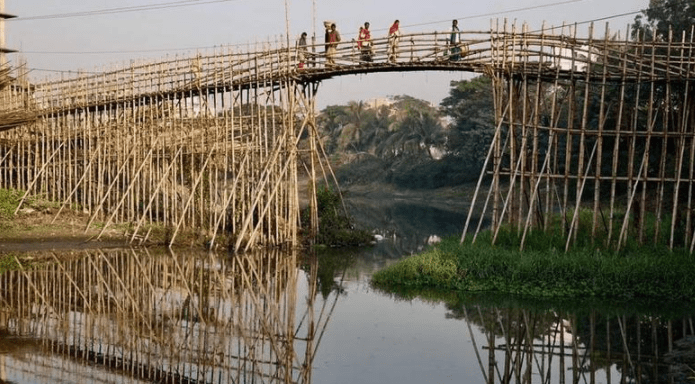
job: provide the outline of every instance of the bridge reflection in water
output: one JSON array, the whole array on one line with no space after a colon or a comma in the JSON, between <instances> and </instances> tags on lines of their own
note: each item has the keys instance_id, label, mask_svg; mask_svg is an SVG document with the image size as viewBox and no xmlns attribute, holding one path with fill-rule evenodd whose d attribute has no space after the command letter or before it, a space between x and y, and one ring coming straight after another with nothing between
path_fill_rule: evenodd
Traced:
<instances>
[{"instance_id":1,"label":"bridge reflection in water","mask_svg":"<svg viewBox=\"0 0 695 384\"><path fill-rule=\"evenodd\" d=\"M592 309L575 313L559 312L544 310L486 308L465 305L449 313L452 317L465 319L479 366L486 383L668 383L688 382L694 374L692 369L695 358L695 334L692 317L662 318L644 315L605 314ZM472 328L477 325L485 336L477 340Z\"/></svg>"},{"instance_id":2,"label":"bridge reflection in water","mask_svg":"<svg viewBox=\"0 0 695 384\"><path fill-rule=\"evenodd\" d=\"M7 273L0 277L0 328L5 342L0 343L2 379L14 382L110 382L109 376L148 381L180 383L283 382L311 382L311 365L318 342L315 334L325 326L330 313L327 300L316 315L314 309L316 273L309 273L307 300L297 300L297 255L270 251L223 259L212 255L197 257L120 250L116 251L87 251L71 256L48 254L48 262ZM39 346L42 352L29 357L21 351L28 345Z\"/></svg>"},{"instance_id":3,"label":"bridge reflection in water","mask_svg":"<svg viewBox=\"0 0 695 384\"><path fill-rule=\"evenodd\" d=\"M316 256L300 263L297 254L269 251L226 258L210 255L150 254L145 250L93 250L64 255L50 253L37 257L32 263L0 277L0 381L18 383L101 382L238 383L243 382L311 383L313 362L343 288L318 295L318 264ZM470 304L450 305L447 317L462 320L462 331L468 336L471 360L459 360L468 372L478 371L484 383L538 383L685 382L692 373L688 367L695 367L695 340L692 317L640 315L630 311L613 310L610 314L592 309L568 311Z\"/></svg>"}]
</instances>

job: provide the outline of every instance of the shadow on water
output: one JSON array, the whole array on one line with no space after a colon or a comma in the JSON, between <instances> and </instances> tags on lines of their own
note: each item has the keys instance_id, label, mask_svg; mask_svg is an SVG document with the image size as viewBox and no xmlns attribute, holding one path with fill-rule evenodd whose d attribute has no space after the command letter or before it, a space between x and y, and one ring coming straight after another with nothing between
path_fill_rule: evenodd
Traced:
<instances>
[{"instance_id":1,"label":"shadow on water","mask_svg":"<svg viewBox=\"0 0 695 384\"><path fill-rule=\"evenodd\" d=\"M46 253L20 269L0 274L0 382L24 383L103 382L237 383L242 382L294 383L355 382L416 382L427 377L468 375L467 382L493 383L634 382L689 382L695 362L695 336L691 309L590 302L536 302L515 297L428 291L385 293L370 288L364 277L372 273L380 262L374 252L366 256L356 250L329 250L313 255L267 251L235 256L207 254L156 254L143 250L89 250L67 254ZM423 349L439 353L430 357L423 356Z\"/></svg>"},{"instance_id":2,"label":"shadow on water","mask_svg":"<svg viewBox=\"0 0 695 384\"><path fill-rule=\"evenodd\" d=\"M416 300L433 304L442 304L446 309L445 318L465 321L480 372L480 382L491 383L579 383L633 382L640 383L695 383L695 330L692 318L695 308L650 301L615 302L589 299L541 300L516 296L485 293L468 293L421 289L404 289L388 292L376 289L380 293L397 301L412 302ZM391 241L385 240L372 249L362 251L358 260L369 260L377 270L396 258L423 250L433 237L460 236L469 206L446 207L413 201L364 200L355 198L349 205L357 220L385 235L399 234L410 239L399 243L397 235ZM476 224L480 218L474 217L472 222Z\"/></svg>"},{"instance_id":3,"label":"shadow on water","mask_svg":"<svg viewBox=\"0 0 695 384\"><path fill-rule=\"evenodd\" d=\"M446 309L445 318L463 321L468 329L468 334L484 383L674 383L695 383L695 330L693 319L695 308L650 302L616 302L592 300L540 300L509 295L444 291L429 289L403 289L398 291L380 291L396 300L407 301L420 300L431 303L443 303Z\"/></svg>"}]
</instances>

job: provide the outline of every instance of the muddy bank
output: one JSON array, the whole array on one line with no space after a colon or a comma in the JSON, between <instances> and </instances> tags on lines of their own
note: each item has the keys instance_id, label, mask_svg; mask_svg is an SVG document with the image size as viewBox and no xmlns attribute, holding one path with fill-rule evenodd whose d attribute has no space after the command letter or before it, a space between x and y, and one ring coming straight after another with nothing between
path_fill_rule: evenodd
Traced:
<instances>
[{"instance_id":1,"label":"muddy bank","mask_svg":"<svg viewBox=\"0 0 695 384\"><path fill-rule=\"evenodd\" d=\"M127 244L124 231L115 227L106 230L99 240L95 240L101 229L91 228L85 231L86 225L89 219L89 215L72 212L63 213L54 221L55 213L50 210L41 211L29 210L21 210L14 218L0 220L0 253L57 250L125 247Z\"/></svg>"}]
</instances>

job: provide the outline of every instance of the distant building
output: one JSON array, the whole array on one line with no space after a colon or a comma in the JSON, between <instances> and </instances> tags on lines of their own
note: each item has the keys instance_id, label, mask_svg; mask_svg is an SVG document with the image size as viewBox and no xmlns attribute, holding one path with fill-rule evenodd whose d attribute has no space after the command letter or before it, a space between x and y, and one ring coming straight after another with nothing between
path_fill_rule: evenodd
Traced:
<instances>
[{"instance_id":1,"label":"distant building","mask_svg":"<svg viewBox=\"0 0 695 384\"><path fill-rule=\"evenodd\" d=\"M382 106L390 106L394 104L394 100L390 98L374 98L366 101L365 102L365 106L369 107L370 108L376 109Z\"/></svg>"}]
</instances>

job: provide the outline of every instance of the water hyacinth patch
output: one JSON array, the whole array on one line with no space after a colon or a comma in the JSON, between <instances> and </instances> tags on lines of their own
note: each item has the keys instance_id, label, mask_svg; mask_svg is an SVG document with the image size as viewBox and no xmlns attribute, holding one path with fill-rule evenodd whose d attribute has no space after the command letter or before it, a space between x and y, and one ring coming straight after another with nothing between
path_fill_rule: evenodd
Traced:
<instances>
[{"instance_id":1,"label":"water hyacinth patch","mask_svg":"<svg viewBox=\"0 0 695 384\"><path fill-rule=\"evenodd\" d=\"M629 246L619 252L599 248L588 243L565 252L558 244L552 232L548 233L538 232L533 234L532 244L523 251L519 251L518 235L506 229L500 235L496 244L492 245L490 233L482 234L473 244L469 240L462 244L455 238L448 238L423 253L409 257L378 272L373 276L372 283L381 288L404 286L509 293L540 297L590 297L626 299L637 298L690 301L695 300L695 258L685 250L670 250L659 246L645 247Z\"/></svg>"}]
</instances>

